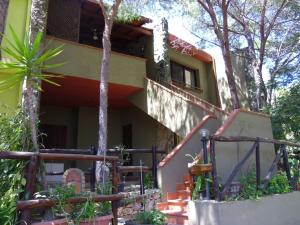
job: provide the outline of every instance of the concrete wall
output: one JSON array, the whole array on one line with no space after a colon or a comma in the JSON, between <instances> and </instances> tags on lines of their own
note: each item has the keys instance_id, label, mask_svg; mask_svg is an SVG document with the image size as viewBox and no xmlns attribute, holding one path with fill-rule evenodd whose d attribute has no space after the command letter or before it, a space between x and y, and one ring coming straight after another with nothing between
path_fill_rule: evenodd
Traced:
<instances>
[{"instance_id":1,"label":"concrete wall","mask_svg":"<svg viewBox=\"0 0 300 225\"><path fill-rule=\"evenodd\" d=\"M208 112L196 105L192 103L180 95L173 92L161 85L149 80L145 80L145 87L143 91L131 97L130 99L132 103L142 110L169 129L174 132L181 137L185 137L196 125L200 123L203 117L208 114Z\"/></svg>"},{"instance_id":2,"label":"concrete wall","mask_svg":"<svg viewBox=\"0 0 300 225\"><path fill-rule=\"evenodd\" d=\"M190 154L194 156L197 154L199 154L202 148L201 136L199 132L202 128L208 129L212 135L219 127L220 123L216 118L212 117L206 116L200 124L192 130L190 134L181 141L164 159L159 165L158 170L158 183L161 190L164 195L168 192L174 192L176 189L176 184L181 183L184 176L188 174L188 164L192 160L185 154Z\"/></svg>"},{"instance_id":3,"label":"concrete wall","mask_svg":"<svg viewBox=\"0 0 300 225\"><path fill-rule=\"evenodd\" d=\"M299 209L300 193L299 191L286 194L275 195L262 198L258 200L249 200L229 202L201 201L190 201L188 205L188 213L189 225L261 225L295 225L300 224Z\"/></svg>"},{"instance_id":4,"label":"concrete wall","mask_svg":"<svg viewBox=\"0 0 300 225\"><path fill-rule=\"evenodd\" d=\"M56 38L52 38L48 37L47 39L48 43L51 42L50 47L55 47L63 44L64 45L62 53L51 62L54 63L67 62L64 66L48 70L48 72L60 74L87 78L90 79L99 80L100 70L101 66L100 65L102 58L102 49L80 44L74 42L63 40ZM109 82L112 83L128 85L138 87L143 87L143 81L146 75L146 59L115 52L112 52L110 66Z\"/></svg>"},{"instance_id":5,"label":"concrete wall","mask_svg":"<svg viewBox=\"0 0 300 225\"><path fill-rule=\"evenodd\" d=\"M265 115L241 110L236 110L225 122L221 128L217 131L217 135L226 136L226 137L235 136L260 137L273 139L272 129L271 122L269 117ZM246 153L251 147L254 143L244 142L226 142L228 143L220 142L216 142L215 151L216 149L216 159L218 176L222 177L221 178L221 182L224 183L230 174L237 163L239 163ZM260 143L261 176L264 176L271 165L274 159L275 155L274 148L273 144ZM242 173L245 174L246 173L255 166L255 154L253 154L244 165L242 168ZM238 174L235 179L237 179L242 174Z\"/></svg>"}]
</instances>

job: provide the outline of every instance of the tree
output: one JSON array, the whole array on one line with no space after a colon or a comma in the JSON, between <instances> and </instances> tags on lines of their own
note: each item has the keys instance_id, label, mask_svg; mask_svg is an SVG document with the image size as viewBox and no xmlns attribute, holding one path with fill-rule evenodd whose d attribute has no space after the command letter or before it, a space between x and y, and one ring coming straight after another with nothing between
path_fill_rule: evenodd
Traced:
<instances>
[{"instance_id":1,"label":"tree","mask_svg":"<svg viewBox=\"0 0 300 225\"><path fill-rule=\"evenodd\" d=\"M42 40L43 33L38 32L32 44L27 34L23 41L18 37L14 30L10 28L13 40L12 41L6 38L8 45L7 47L1 47L1 50L9 56L12 61L11 62L7 60L0 62L0 73L9 75L7 78L0 81L0 90L5 90L10 88L19 83L24 83L26 87L23 91L23 108L26 118L26 128L30 122L30 129L26 131L31 134L32 144L35 151L38 151L37 133L33 134L36 130L36 112L34 108L36 104L34 96L34 92L41 91L40 79L51 84L59 85L48 79L50 78L59 76L53 75L42 74L41 70L44 70L60 66L63 64L45 64L46 62L60 54L62 51L62 45L53 49L41 50ZM29 147L28 145L24 147Z\"/></svg>"},{"instance_id":2,"label":"tree","mask_svg":"<svg viewBox=\"0 0 300 225\"><path fill-rule=\"evenodd\" d=\"M220 47L222 52L223 57L225 64L225 71L228 81L228 83L231 95L231 102L234 109L240 108L239 99L238 100L236 85L234 77L231 56L229 38L228 12L228 8L231 0L226 0L218 1L217 8L214 6L213 1L207 0L206 1L202 0L197 0L202 7L208 14L211 20L211 25L217 38ZM221 9L219 15L217 13L218 8Z\"/></svg>"},{"instance_id":3,"label":"tree","mask_svg":"<svg viewBox=\"0 0 300 225\"><path fill-rule=\"evenodd\" d=\"M104 29L102 38L103 52L102 60L101 64L100 83L100 92L99 115L99 120L98 149L97 154L106 156L107 144L107 109L108 103L107 105L108 93L108 83L109 65L111 53L111 42L110 40L113 23L118 11L119 7L121 3L121 0L115 0L112 6L108 10L106 5L104 4L103 0L96 0L101 8L102 13L104 18ZM105 172L106 171L105 162L103 163L97 161L96 168L96 176L97 182L100 182L102 178L104 183L106 177Z\"/></svg>"}]
</instances>

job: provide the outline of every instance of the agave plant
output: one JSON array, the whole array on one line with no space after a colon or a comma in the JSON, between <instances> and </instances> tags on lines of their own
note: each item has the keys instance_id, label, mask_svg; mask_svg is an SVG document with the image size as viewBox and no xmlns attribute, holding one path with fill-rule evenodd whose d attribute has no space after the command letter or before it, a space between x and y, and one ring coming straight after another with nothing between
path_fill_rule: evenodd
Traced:
<instances>
[{"instance_id":1,"label":"agave plant","mask_svg":"<svg viewBox=\"0 0 300 225\"><path fill-rule=\"evenodd\" d=\"M0 90L2 91L11 88L20 83L23 83L23 90L22 107L28 118L28 127L30 127L32 141L35 151L38 151L37 124L37 109L38 101L36 96L39 91L42 91L41 82L42 81L58 86L60 85L50 79L54 77L62 77L57 75L44 74L43 71L52 68L61 66L65 63L52 64L47 62L60 54L63 50L63 46L59 46L55 48L42 48L42 39L43 35L40 31L36 36L32 44L31 44L27 34L22 41L10 26L10 29L12 40L4 37L7 43L7 47L1 47L2 52L6 54L10 58L0 62L0 74L2 78L0 76Z\"/></svg>"}]
</instances>

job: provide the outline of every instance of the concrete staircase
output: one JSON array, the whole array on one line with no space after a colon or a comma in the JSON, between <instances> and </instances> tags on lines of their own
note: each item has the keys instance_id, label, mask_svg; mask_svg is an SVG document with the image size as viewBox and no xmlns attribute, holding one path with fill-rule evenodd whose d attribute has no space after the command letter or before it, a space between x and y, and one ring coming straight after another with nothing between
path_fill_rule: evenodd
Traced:
<instances>
[{"instance_id":1,"label":"concrete staircase","mask_svg":"<svg viewBox=\"0 0 300 225\"><path fill-rule=\"evenodd\" d=\"M187 174L185 177L184 175L183 183L180 183L176 185L176 192L168 192L166 196L166 200L165 202L157 203L156 207L167 216L167 223L170 224L184 225L188 225L188 221L187 210L188 201L191 199L190 184L190 178Z\"/></svg>"}]
</instances>

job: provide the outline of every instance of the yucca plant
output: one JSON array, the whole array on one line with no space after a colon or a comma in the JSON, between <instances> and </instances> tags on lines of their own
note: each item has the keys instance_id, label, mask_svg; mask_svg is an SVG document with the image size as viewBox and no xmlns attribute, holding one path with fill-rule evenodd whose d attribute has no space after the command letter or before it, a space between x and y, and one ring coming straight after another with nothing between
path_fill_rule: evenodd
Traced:
<instances>
[{"instance_id":1,"label":"yucca plant","mask_svg":"<svg viewBox=\"0 0 300 225\"><path fill-rule=\"evenodd\" d=\"M46 63L60 54L63 50L63 46L60 46L53 48L42 47L42 40L43 34L39 31L31 45L27 34L22 41L11 26L10 29L12 40L11 40L4 36L7 43L7 47L1 47L2 52L6 54L9 58L0 62L0 73L2 80L0 77L0 90L3 91L13 87L21 82L23 85L22 107L27 117L27 126L30 131L34 150L39 151L38 139L37 120L37 108L39 103L37 98L38 92L42 91L41 82L42 81L58 86L60 85L50 79L54 77L62 77L56 75L44 74L43 71L47 69L58 67L63 65L65 63L52 64Z\"/></svg>"}]
</instances>

